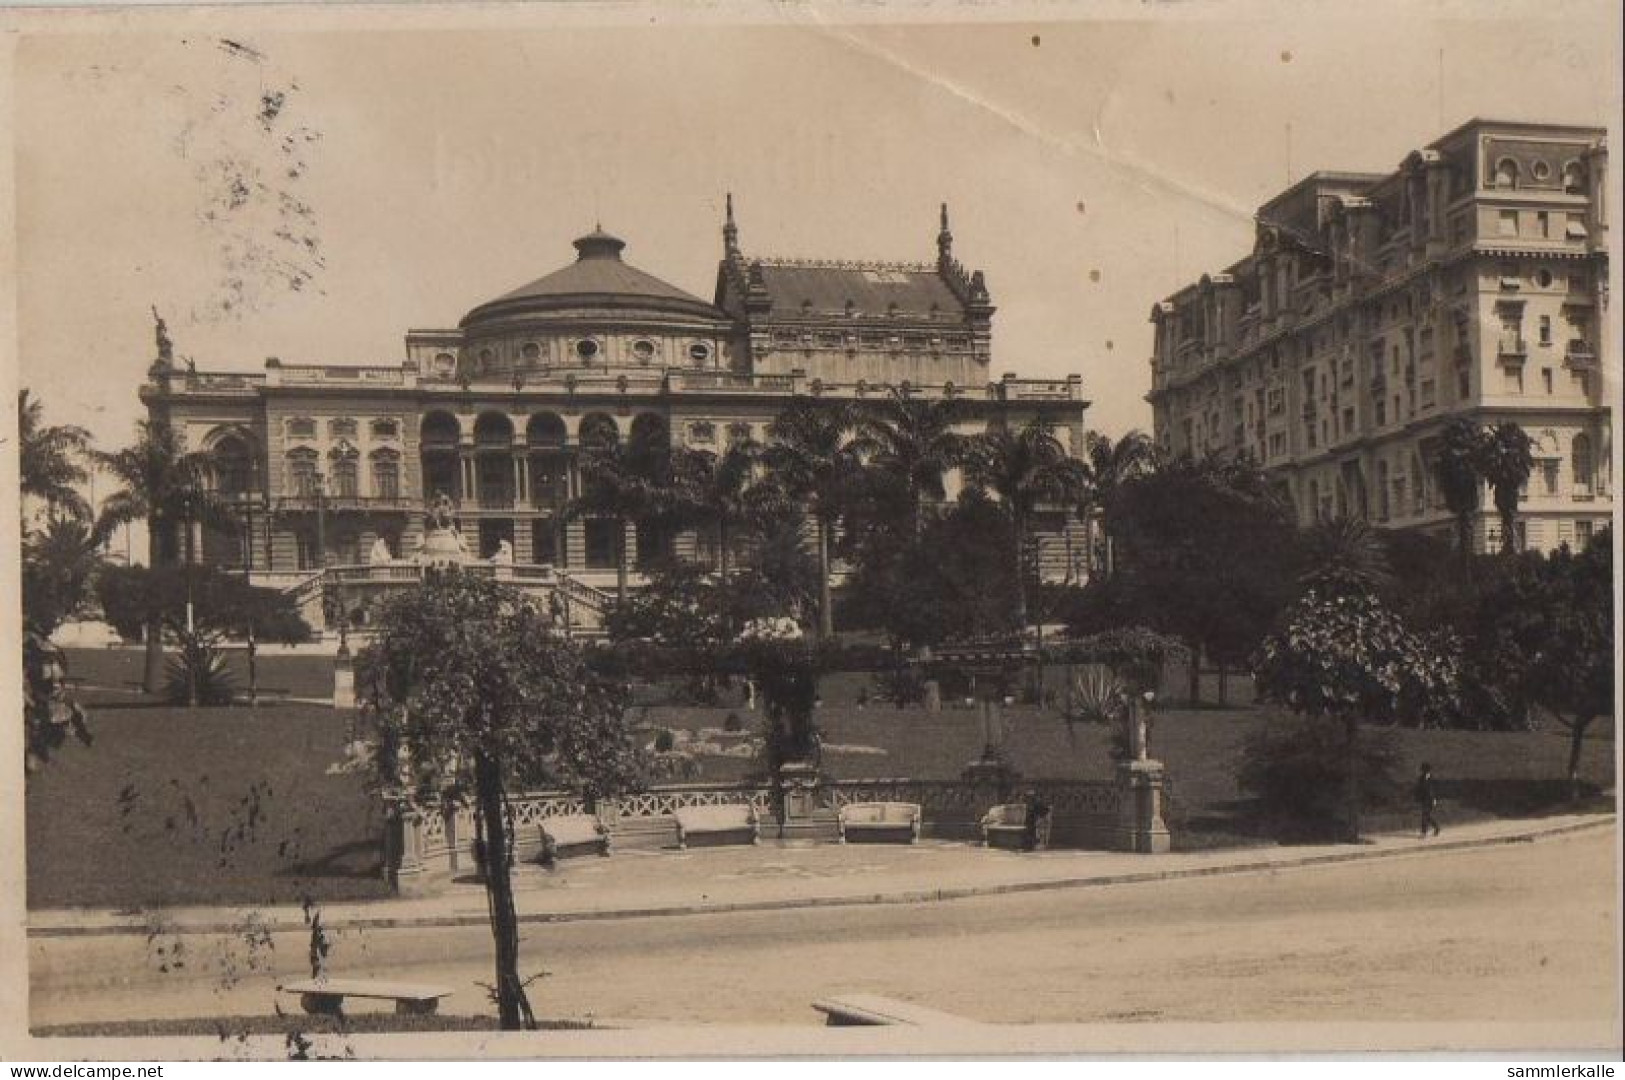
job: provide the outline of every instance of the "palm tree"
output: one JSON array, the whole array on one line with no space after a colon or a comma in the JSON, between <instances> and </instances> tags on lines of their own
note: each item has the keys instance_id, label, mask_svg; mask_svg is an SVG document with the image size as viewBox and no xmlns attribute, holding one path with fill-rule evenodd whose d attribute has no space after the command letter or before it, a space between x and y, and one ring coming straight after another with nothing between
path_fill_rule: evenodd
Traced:
<instances>
[{"instance_id":1,"label":"palm tree","mask_svg":"<svg viewBox=\"0 0 1625 1080\"><path fill-rule=\"evenodd\" d=\"M1016 615L1019 626L1027 626L1027 572L1025 551L1029 521L1041 502L1066 499L1070 482L1078 472L1068 465L1067 453L1046 422L1036 419L1015 430L1000 426L978 437L967 460L967 478L970 483L997 497L1012 521L1014 535L1013 556L1017 578Z\"/></svg>"},{"instance_id":2,"label":"palm tree","mask_svg":"<svg viewBox=\"0 0 1625 1080\"><path fill-rule=\"evenodd\" d=\"M24 619L28 625L47 637L83 603L102 561L96 536L83 518L75 516L54 516L40 529L23 537L21 581Z\"/></svg>"},{"instance_id":3,"label":"palm tree","mask_svg":"<svg viewBox=\"0 0 1625 1080\"><path fill-rule=\"evenodd\" d=\"M45 426L42 403L25 388L18 393L19 471L21 495L41 499L53 514L60 511L76 517L90 517L90 507L74 486L87 480L87 472L77 459L88 449L90 436L83 428L63 425Z\"/></svg>"},{"instance_id":4,"label":"palm tree","mask_svg":"<svg viewBox=\"0 0 1625 1080\"><path fill-rule=\"evenodd\" d=\"M1533 470L1532 441L1522 427L1512 421L1481 430L1475 464L1478 475L1491 486L1494 502L1501 522L1501 548L1503 555L1516 552L1515 529L1517 508L1521 491Z\"/></svg>"},{"instance_id":5,"label":"palm tree","mask_svg":"<svg viewBox=\"0 0 1625 1080\"><path fill-rule=\"evenodd\" d=\"M207 454L187 451L179 434L167 424L144 419L138 423L135 445L115 452L94 452L94 462L124 486L102 501L95 525L95 536L103 539L120 526L144 519L149 529L149 566L172 565L178 556L177 527L185 526L185 565L195 562L191 524L231 530L237 525L228 504L216 496L208 485L209 465ZM148 694L160 690L163 668L160 622L156 613L150 616L146 628L147 648L143 688Z\"/></svg>"},{"instance_id":6,"label":"palm tree","mask_svg":"<svg viewBox=\"0 0 1625 1080\"><path fill-rule=\"evenodd\" d=\"M1385 546L1376 530L1362 517L1341 517L1312 526L1305 535L1304 552L1306 570L1299 579L1301 585L1324 596L1376 595L1393 580Z\"/></svg>"},{"instance_id":7,"label":"palm tree","mask_svg":"<svg viewBox=\"0 0 1625 1080\"><path fill-rule=\"evenodd\" d=\"M649 477L647 456L632 448L618 444L584 451L581 457L582 493L567 503L561 512L566 519L585 518L609 519L615 523L615 552L617 601L625 603L628 591L627 528L655 510L658 487Z\"/></svg>"},{"instance_id":8,"label":"palm tree","mask_svg":"<svg viewBox=\"0 0 1625 1080\"><path fill-rule=\"evenodd\" d=\"M777 482L789 498L798 502L816 525L819 584L818 636L823 640L833 636L833 615L830 591L830 554L832 535L851 493L860 488L863 477L862 459L853 442L858 426L858 416L849 405L839 402L794 401L769 426L769 443L763 455Z\"/></svg>"},{"instance_id":9,"label":"palm tree","mask_svg":"<svg viewBox=\"0 0 1625 1080\"><path fill-rule=\"evenodd\" d=\"M757 472L762 447L753 440L735 442L720 454L704 450L687 449L676 452L672 461L673 499L685 523L716 525L719 578L725 585L730 574L730 562L738 535L752 530L767 518L784 515L788 510L787 500L779 486L761 479Z\"/></svg>"},{"instance_id":10,"label":"palm tree","mask_svg":"<svg viewBox=\"0 0 1625 1080\"><path fill-rule=\"evenodd\" d=\"M905 495L909 534L916 539L923 524L924 502L945 500L944 476L949 470L964 465L969 439L954 431L954 424L964 416L965 406L961 399L947 398L934 401L915 398L897 388L891 388L886 399L863 408L858 416L858 437L853 443L868 464L893 481Z\"/></svg>"},{"instance_id":11,"label":"palm tree","mask_svg":"<svg viewBox=\"0 0 1625 1080\"><path fill-rule=\"evenodd\" d=\"M1137 430L1132 430L1114 442L1106 436L1091 432L1085 436L1084 475L1085 484L1081 488L1085 496L1083 510L1093 509L1099 512L1105 559L1104 573L1108 578L1115 572L1115 555L1112 531L1112 516L1122 487L1137 476L1147 473L1155 467L1156 455L1155 445L1149 436Z\"/></svg>"},{"instance_id":12,"label":"palm tree","mask_svg":"<svg viewBox=\"0 0 1625 1080\"><path fill-rule=\"evenodd\" d=\"M1456 522L1458 552L1464 569L1469 565L1472 549L1472 519L1478 507L1481 478L1478 469L1482 436L1480 427L1469 419L1458 417L1447 424L1441 433L1432 466L1446 505Z\"/></svg>"}]
</instances>

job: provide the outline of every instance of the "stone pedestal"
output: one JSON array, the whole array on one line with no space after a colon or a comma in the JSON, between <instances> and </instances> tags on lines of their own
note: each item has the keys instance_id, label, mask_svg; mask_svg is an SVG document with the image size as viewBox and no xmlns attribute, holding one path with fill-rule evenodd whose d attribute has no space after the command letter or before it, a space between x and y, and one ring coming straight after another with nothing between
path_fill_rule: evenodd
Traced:
<instances>
[{"instance_id":1,"label":"stone pedestal","mask_svg":"<svg viewBox=\"0 0 1625 1080\"><path fill-rule=\"evenodd\" d=\"M1116 846L1119 851L1153 854L1171 851L1171 837L1162 816L1162 801L1165 770L1162 763L1154 760L1136 760L1118 763L1116 770L1116 783L1122 796Z\"/></svg>"},{"instance_id":2,"label":"stone pedestal","mask_svg":"<svg viewBox=\"0 0 1625 1080\"><path fill-rule=\"evenodd\" d=\"M818 775L815 766L804 762L788 762L780 768L780 777L784 800L784 812L786 820L806 820L812 817L817 807Z\"/></svg>"},{"instance_id":3,"label":"stone pedestal","mask_svg":"<svg viewBox=\"0 0 1625 1080\"><path fill-rule=\"evenodd\" d=\"M334 679L333 704L335 709L353 709L356 705L355 680L353 656L346 650L341 648L334 661Z\"/></svg>"},{"instance_id":4,"label":"stone pedestal","mask_svg":"<svg viewBox=\"0 0 1625 1080\"><path fill-rule=\"evenodd\" d=\"M1011 801L1012 794L1022 775L1001 755L992 747L985 749L982 758L967 765L962 774L964 780L972 785L979 814L992 806Z\"/></svg>"},{"instance_id":5,"label":"stone pedestal","mask_svg":"<svg viewBox=\"0 0 1625 1080\"><path fill-rule=\"evenodd\" d=\"M940 713L942 709L942 701L940 683L934 679L924 681L924 703L927 713Z\"/></svg>"}]
</instances>

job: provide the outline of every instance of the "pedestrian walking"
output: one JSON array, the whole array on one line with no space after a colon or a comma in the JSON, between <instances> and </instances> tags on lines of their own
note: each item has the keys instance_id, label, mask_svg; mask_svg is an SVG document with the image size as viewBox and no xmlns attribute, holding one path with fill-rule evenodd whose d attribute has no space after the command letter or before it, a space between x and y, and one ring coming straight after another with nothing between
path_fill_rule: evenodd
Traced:
<instances>
[{"instance_id":1,"label":"pedestrian walking","mask_svg":"<svg viewBox=\"0 0 1625 1080\"><path fill-rule=\"evenodd\" d=\"M1042 801L1036 790L1029 789L1024 800L1026 808L1023 824L1022 849L1026 851L1036 850L1039 845L1041 823L1048 818L1051 811L1050 807Z\"/></svg>"},{"instance_id":2,"label":"pedestrian walking","mask_svg":"<svg viewBox=\"0 0 1625 1080\"><path fill-rule=\"evenodd\" d=\"M1420 765L1419 774L1414 791L1420 817L1420 837L1425 838L1428 834L1430 828L1434 836L1440 835L1440 827L1436 820L1435 813L1437 801L1435 787L1430 764L1425 762Z\"/></svg>"}]
</instances>

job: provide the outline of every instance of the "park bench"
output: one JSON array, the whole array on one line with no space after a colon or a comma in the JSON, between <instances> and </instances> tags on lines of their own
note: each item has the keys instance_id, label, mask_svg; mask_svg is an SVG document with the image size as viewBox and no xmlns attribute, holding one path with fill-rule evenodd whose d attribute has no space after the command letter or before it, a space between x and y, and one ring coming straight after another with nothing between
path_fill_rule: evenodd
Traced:
<instances>
[{"instance_id":1,"label":"park bench","mask_svg":"<svg viewBox=\"0 0 1625 1080\"><path fill-rule=\"evenodd\" d=\"M746 803L678 808L674 812L677 829L677 846L684 850L691 845L704 846L732 843L757 843L759 836L759 819L754 806Z\"/></svg>"},{"instance_id":2,"label":"park bench","mask_svg":"<svg viewBox=\"0 0 1625 1080\"><path fill-rule=\"evenodd\" d=\"M851 803L841 807L838 813L838 833L840 842L889 842L912 843L919 838L921 827L921 805L914 803L892 802Z\"/></svg>"},{"instance_id":3,"label":"park bench","mask_svg":"<svg viewBox=\"0 0 1625 1080\"><path fill-rule=\"evenodd\" d=\"M978 1022L960 1016L879 995L858 993L815 1001L812 1007L826 1015L826 1026L885 1026L898 1025L928 1027L959 1026L973 1025Z\"/></svg>"},{"instance_id":4,"label":"park bench","mask_svg":"<svg viewBox=\"0 0 1625 1080\"><path fill-rule=\"evenodd\" d=\"M610 832L595 816L586 814L571 814L542 819L540 826L544 859L549 852L552 858L562 858L594 852L602 856L610 855Z\"/></svg>"},{"instance_id":5,"label":"park bench","mask_svg":"<svg viewBox=\"0 0 1625 1080\"><path fill-rule=\"evenodd\" d=\"M395 1001L395 1013L403 1015L430 1015L436 1011L439 999L449 996L453 991L427 985L360 979L318 978L278 985L278 991L300 995L300 1005L308 1015L341 1015L344 998L361 998Z\"/></svg>"},{"instance_id":6,"label":"park bench","mask_svg":"<svg viewBox=\"0 0 1625 1080\"><path fill-rule=\"evenodd\" d=\"M1026 831L1026 822L1029 809L1027 803L1017 802L994 806L980 819L984 842L987 847L1011 850L1023 850ZM1047 814L1037 823L1037 848L1048 847L1051 821Z\"/></svg>"}]
</instances>

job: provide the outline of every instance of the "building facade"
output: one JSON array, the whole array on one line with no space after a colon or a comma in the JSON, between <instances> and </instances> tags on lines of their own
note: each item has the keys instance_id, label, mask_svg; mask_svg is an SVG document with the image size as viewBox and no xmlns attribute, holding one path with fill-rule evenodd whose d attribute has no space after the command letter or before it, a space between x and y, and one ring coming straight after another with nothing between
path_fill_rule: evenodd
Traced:
<instances>
[{"instance_id":1,"label":"building facade","mask_svg":"<svg viewBox=\"0 0 1625 1080\"><path fill-rule=\"evenodd\" d=\"M1542 550L1581 543L1610 520L1613 504L1611 405L1620 393L1608 333L1607 149L1602 129L1473 120L1411 155L1388 174L1317 172L1259 208L1254 251L1224 271L1205 276L1153 307L1155 346L1151 364L1155 438L1168 453L1251 455L1279 480L1303 523L1356 514L1380 525L1449 534L1453 526L1431 466L1439 434L1447 422L1461 415L1488 425L1513 420L1533 438L1535 466L1519 509L1519 545ZM1486 489L1473 533L1480 551L1499 548L1499 525Z\"/></svg>"},{"instance_id":2,"label":"building facade","mask_svg":"<svg viewBox=\"0 0 1625 1080\"><path fill-rule=\"evenodd\" d=\"M379 366L306 365L268 359L261 374L181 370L161 354L140 394L151 415L183 433L187 446L210 454L216 487L241 509L239 530L197 537L199 549L215 564L247 570L257 582L296 589L330 568L364 568L387 557L408 563L423 543L425 501L441 492L450 497L471 555L513 562L523 580L526 567L545 567L590 590L614 582L618 526L610 520L567 519L561 511L582 489L581 450L638 436L716 452L748 437L763 442L772 419L794 398L873 400L894 389L925 398L964 400L967 432L1043 417L1071 449L1081 446L1085 408L1080 376L1036 381L991 374L992 302L981 272L970 273L955 259L944 207L934 263L885 263L752 258L742 253L730 198L713 300L705 301L627 263L622 240L599 230L577 239L574 263L470 310L457 328L408 330L403 362ZM624 539L632 564L670 553L704 561L715 558L714 538L701 528L666 538L632 526ZM1082 556L1081 527L1059 512L1044 524L1039 558L1051 577L1063 572L1069 544Z\"/></svg>"}]
</instances>

